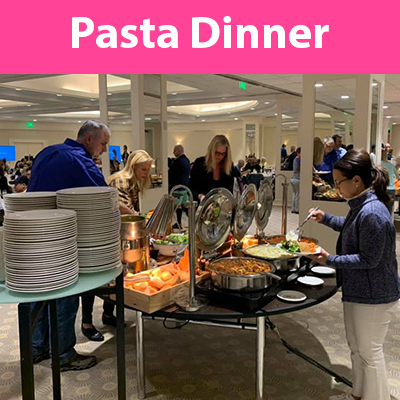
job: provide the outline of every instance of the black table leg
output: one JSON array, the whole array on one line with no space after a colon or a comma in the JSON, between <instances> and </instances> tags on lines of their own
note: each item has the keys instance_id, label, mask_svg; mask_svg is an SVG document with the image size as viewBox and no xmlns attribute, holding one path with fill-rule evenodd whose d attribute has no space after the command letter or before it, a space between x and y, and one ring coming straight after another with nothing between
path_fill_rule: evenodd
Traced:
<instances>
[{"instance_id":1,"label":"black table leg","mask_svg":"<svg viewBox=\"0 0 400 400\"><path fill-rule=\"evenodd\" d=\"M121 273L116 279L116 299L117 333L117 364L118 386L118 400L126 400L126 392L125 357L125 340L124 305L123 273Z\"/></svg>"},{"instance_id":2,"label":"black table leg","mask_svg":"<svg viewBox=\"0 0 400 400\"><path fill-rule=\"evenodd\" d=\"M22 400L34 400L35 397L34 386L33 359L32 342L31 308L29 303L22 303L18 305L19 333L20 347L21 369L22 393Z\"/></svg>"},{"instance_id":3,"label":"black table leg","mask_svg":"<svg viewBox=\"0 0 400 400\"><path fill-rule=\"evenodd\" d=\"M52 367L53 389L53 400L61 400L61 390L60 367L59 347L58 338L58 321L57 304L57 300L49 300L50 310L51 339L52 359Z\"/></svg>"}]
</instances>

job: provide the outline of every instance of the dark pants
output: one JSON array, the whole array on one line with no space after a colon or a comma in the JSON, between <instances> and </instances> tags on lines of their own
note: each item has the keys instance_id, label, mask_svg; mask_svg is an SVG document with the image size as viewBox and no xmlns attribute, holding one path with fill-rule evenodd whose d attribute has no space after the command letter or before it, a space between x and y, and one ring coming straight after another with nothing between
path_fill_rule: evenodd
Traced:
<instances>
[{"instance_id":1,"label":"dark pants","mask_svg":"<svg viewBox=\"0 0 400 400\"><path fill-rule=\"evenodd\" d=\"M76 316L79 305L79 296L70 296L72 297L62 298L57 301L58 305L58 321L59 345L60 363L63 364L67 363L76 353L74 347L76 343L75 328L75 324ZM33 351L33 355L40 355L49 352L51 353L50 337L50 327L49 306L47 305L43 310L40 316L37 324L33 332L32 341ZM33 310L35 303L31 303L31 310Z\"/></svg>"},{"instance_id":2,"label":"dark pants","mask_svg":"<svg viewBox=\"0 0 400 400\"><path fill-rule=\"evenodd\" d=\"M83 296L81 297L82 309L82 323L89 324L93 324L93 307L95 298L94 294L89 296ZM114 311L114 304L104 301L103 308L103 313L108 316L112 316Z\"/></svg>"}]
</instances>

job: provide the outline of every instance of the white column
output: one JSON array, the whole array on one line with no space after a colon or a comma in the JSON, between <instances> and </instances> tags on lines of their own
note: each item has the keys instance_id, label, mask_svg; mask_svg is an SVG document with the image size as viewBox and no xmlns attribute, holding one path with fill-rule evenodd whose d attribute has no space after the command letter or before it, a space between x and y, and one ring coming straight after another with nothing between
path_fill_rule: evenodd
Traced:
<instances>
[{"instance_id":1,"label":"white column","mask_svg":"<svg viewBox=\"0 0 400 400\"><path fill-rule=\"evenodd\" d=\"M132 122L131 126L132 130L132 136L133 150L144 149L145 147L145 122L144 99L144 78L143 74L130 74L131 82L131 116Z\"/></svg>"},{"instance_id":2,"label":"white column","mask_svg":"<svg viewBox=\"0 0 400 400\"><path fill-rule=\"evenodd\" d=\"M101 122L108 126L108 105L107 74L99 74L99 97L100 119ZM110 175L110 171L109 152L107 146L107 150L102 156L102 172L105 178Z\"/></svg>"},{"instance_id":3,"label":"white column","mask_svg":"<svg viewBox=\"0 0 400 400\"><path fill-rule=\"evenodd\" d=\"M168 135L168 127L167 122L168 118L167 113L167 76L163 73L160 77L161 92L160 90L161 98L160 104L161 108L161 128L162 136L161 157L162 161L163 183L163 189L164 187L166 192L168 188Z\"/></svg>"},{"instance_id":4,"label":"white column","mask_svg":"<svg viewBox=\"0 0 400 400\"><path fill-rule=\"evenodd\" d=\"M388 135L388 131L390 123L390 119L386 118L384 118L383 121L382 138L382 143L387 144L385 143L389 142ZM378 146L378 143L377 144Z\"/></svg>"}]
</instances>

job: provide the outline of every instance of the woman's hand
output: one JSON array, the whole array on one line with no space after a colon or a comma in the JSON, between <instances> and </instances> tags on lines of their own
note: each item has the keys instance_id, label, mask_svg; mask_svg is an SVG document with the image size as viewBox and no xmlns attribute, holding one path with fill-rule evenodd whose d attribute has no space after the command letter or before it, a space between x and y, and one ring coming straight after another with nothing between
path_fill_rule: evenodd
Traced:
<instances>
[{"instance_id":1,"label":"woman's hand","mask_svg":"<svg viewBox=\"0 0 400 400\"><path fill-rule=\"evenodd\" d=\"M325 213L321 210L317 210L312 214L311 219L319 223L320 223L324 220L325 216ZM309 213L312 212L313 209L311 209L310 208Z\"/></svg>"},{"instance_id":2,"label":"woman's hand","mask_svg":"<svg viewBox=\"0 0 400 400\"><path fill-rule=\"evenodd\" d=\"M311 255L306 256L320 265L326 265L326 264L329 254L325 249L321 249L321 251L319 254Z\"/></svg>"}]
</instances>

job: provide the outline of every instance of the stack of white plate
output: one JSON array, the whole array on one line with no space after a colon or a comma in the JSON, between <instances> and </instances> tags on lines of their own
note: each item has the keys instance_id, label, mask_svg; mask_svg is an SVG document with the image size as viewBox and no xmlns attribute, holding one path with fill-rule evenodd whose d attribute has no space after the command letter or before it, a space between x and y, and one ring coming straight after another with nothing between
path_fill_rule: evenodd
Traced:
<instances>
[{"instance_id":1,"label":"stack of white plate","mask_svg":"<svg viewBox=\"0 0 400 400\"><path fill-rule=\"evenodd\" d=\"M17 212L5 215L4 222L4 254L6 281L6 286L11 290L21 292L44 292L64 288L76 282L78 278L79 267L76 237L77 233L77 222L76 213L70 210L35 210L33 211Z\"/></svg>"},{"instance_id":2,"label":"stack of white plate","mask_svg":"<svg viewBox=\"0 0 400 400\"><path fill-rule=\"evenodd\" d=\"M44 210L55 209L57 208L56 201L56 192L25 192L23 193L16 193L4 195L4 205L6 213L25 211L34 210Z\"/></svg>"},{"instance_id":3,"label":"stack of white plate","mask_svg":"<svg viewBox=\"0 0 400 400\"><path fill-rule=\"evenodd\" d=\"M76 211L78 219L78 233L77 240L78 244L79 270L80 273L91 273L103 271L119 267L121 262L120 251L120 216L118 204L118 191L116 188L104 187L83 187L81 188L65 189L57 192L57 207L63 209L68 209Z\"/></svg>"},{"instance_id":4,"label":"stack of white plate","mask_svg":"<svg viewBox=\"0 0 400 400\"><path fill-rule=\"evenodd\" d=\"M4 227L0 227L0 281L4 281L5 279L5 271L4 260L3 241L3 235Z\"/></svg>"}]
</instances>

